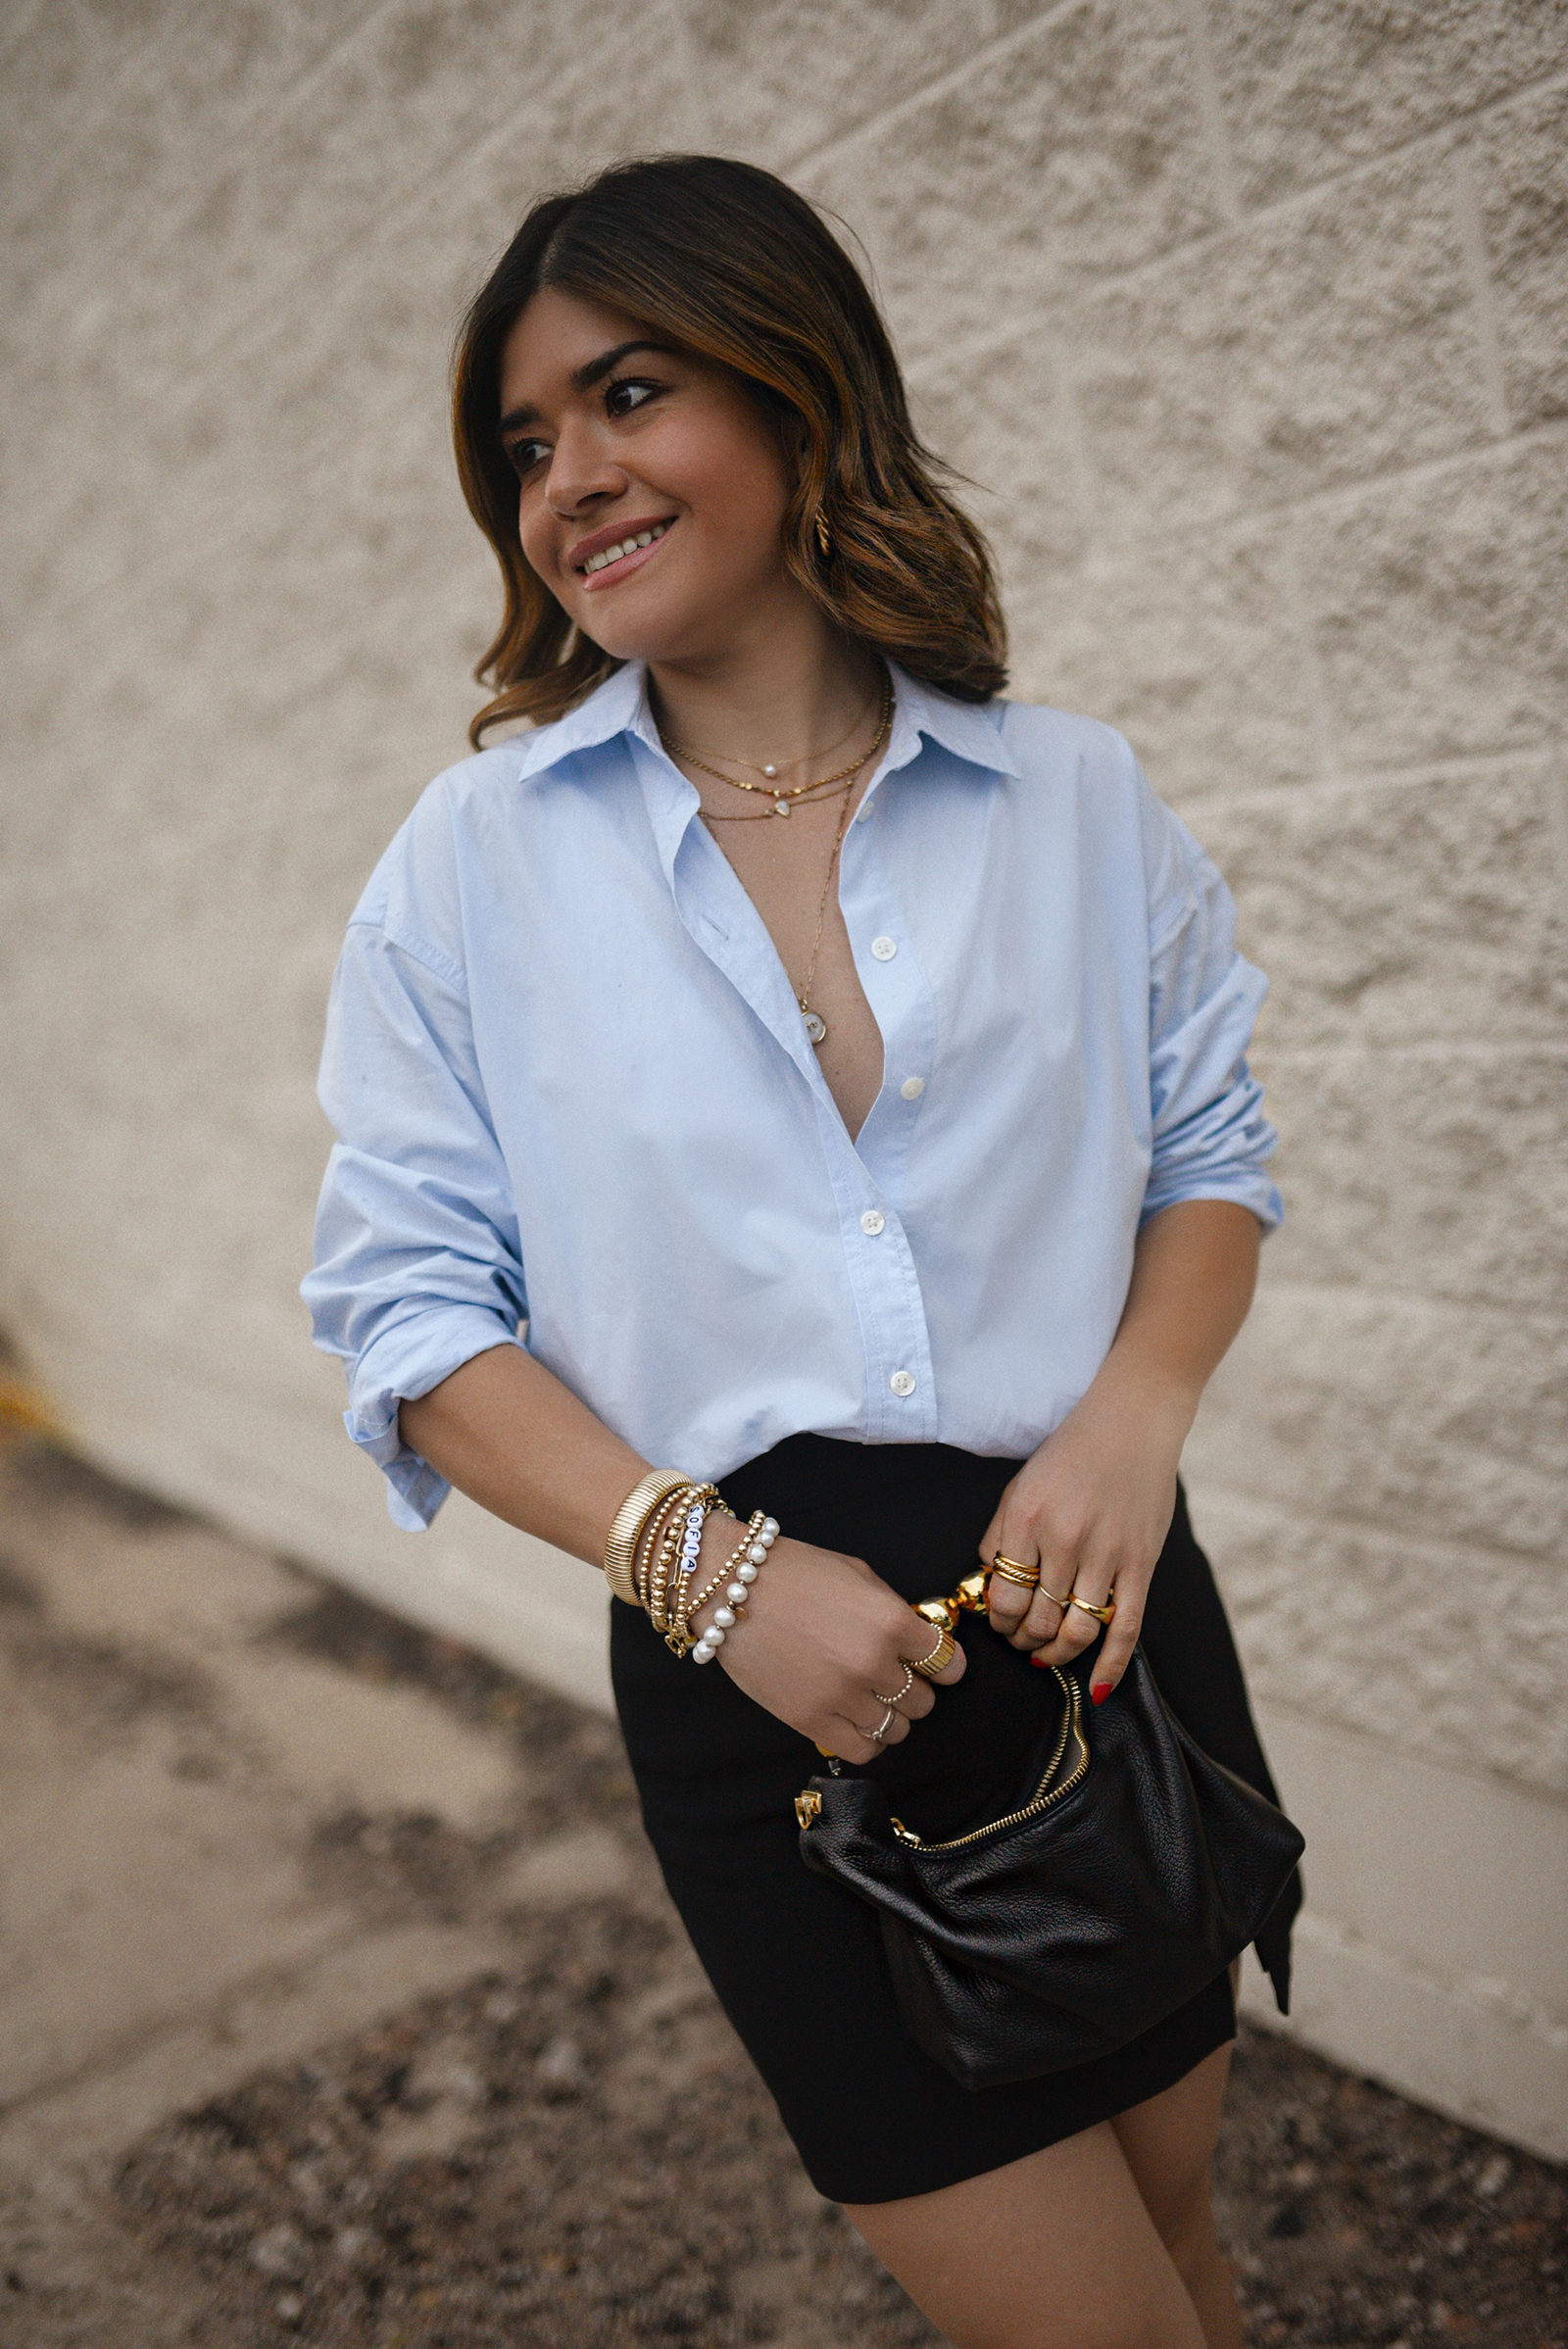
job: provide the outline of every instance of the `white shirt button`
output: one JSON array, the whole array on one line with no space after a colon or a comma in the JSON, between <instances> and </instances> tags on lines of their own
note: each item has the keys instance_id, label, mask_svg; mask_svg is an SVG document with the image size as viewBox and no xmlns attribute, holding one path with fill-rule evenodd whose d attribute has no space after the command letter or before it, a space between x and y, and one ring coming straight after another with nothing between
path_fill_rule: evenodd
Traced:
<instances>
[{"instance_id":1,"label":"white shirt button","mask_svg":"<svg viewBox=\"0 0 1568 2349\"><path fill-rule=\"evenodd\" d=\"M895 1395L901 1397L906 1397L913 1394L916 1383L914 1377L906 1370L899 1370L892 1374L889 1381L890 1388Z\"/></svg>"},{"instance_id":2,"label":"white shirt button","mask_svg":"<svg viewBox=\"0 0 1568 2349\"><path fill-rule=\"evenodd\" d=\"M904 1081L901 1087L902 1097L907 1101L917 1100L922 1095L925 1088L925 1080L918 1076L910 1076Z\"/></svg>"},{"instance_id":3,"label":"white shirt button","mask_svg":"<svg viewBox=\"0 0 1568 2349\"><path fill-rule=\"evenodd\" d=\"M885 1218L882 1212L874 1208L869 1208L862 1213L859 1219L861 1231L867 1236L874 1237L880 1235L885 1227Z\"/></svg>"},{"instance_id":4,"label":"white shirt button","mask_svg":"<svg viewBox=\"0 0 1568 2349\"><path fill-rule=\"evenodd\" d=\"M874 939L871 944L871 954L880 961L889 961L897 954L897 944L892 938L884 935Z\"/></svg>"}]
</instances>

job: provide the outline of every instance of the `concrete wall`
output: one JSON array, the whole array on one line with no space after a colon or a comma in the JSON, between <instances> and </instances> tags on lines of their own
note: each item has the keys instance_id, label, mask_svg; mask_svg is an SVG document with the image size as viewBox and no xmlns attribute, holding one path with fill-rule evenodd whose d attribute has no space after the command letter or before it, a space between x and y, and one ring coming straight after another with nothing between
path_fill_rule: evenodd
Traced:
<instances>
[{"instance_id":1,"label":"concrete wall","mask_svg":"<svg viewBox=\"0 0 1568 2349\"><path fill-rule=\"evenodd\" d=\"M0 1315L83 1445L110 1463L588 1695L604 1696L601 1589L461 1504L421 1542L386 1526L377 1480L337 1434L338 1374L311 1357L295 1294L326 1135L309 1090L339 928L375 856L428 775L458 754L494 596L488 556L460 508L444 440L443 366L460 302L531 195L619 152L695 145L751 155L839 209L867 242L931 435L973 477L1006 569L1019 690L1113 719L1234 879L1248 947L1275 981L1257 1056L1274 1094L1292 1224L1269 1248L1259 1308L1206 1407L1189 1463L1283 1778L1313 1842L1298 2030L1316 2045L1532 2145L1568 2155L1568 1152L1565 1149L1568 594L1568 14L1560 0L637 0L39 3L14 11L5 42L5 427L22 501L9 553L1 1033L10 1140L0 1176Z\"/></svg>"}]
</instances>

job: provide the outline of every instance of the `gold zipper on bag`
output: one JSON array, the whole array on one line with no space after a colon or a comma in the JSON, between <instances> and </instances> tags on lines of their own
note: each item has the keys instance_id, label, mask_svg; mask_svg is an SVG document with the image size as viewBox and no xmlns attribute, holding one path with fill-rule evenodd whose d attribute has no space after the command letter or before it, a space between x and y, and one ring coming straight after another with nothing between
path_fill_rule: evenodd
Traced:
<instances>
[{"instance_id":1,"label":"gold zipper on bag","mask_svg":"<svg viewBox=\"0 0 1568 2349\"><path fill-rule=\"evenodd\" d=\"M927 1841L895 1817L890 1821L896 1836L906 1847L936 1852L961 1848L1046 1811L1080 1784L1089 1767L1090 1753L1082 1728L1077 1682L1057 1668L1052 1669L1067 1699L1060 1738L1032 1799L1022 1807L961 1836L942 1841ZM1051 1786L1065 1753L1069 1737L1076 1737L1080 1756L1068 1777L1055 1786Z\"/></svg>"}]
</instances>

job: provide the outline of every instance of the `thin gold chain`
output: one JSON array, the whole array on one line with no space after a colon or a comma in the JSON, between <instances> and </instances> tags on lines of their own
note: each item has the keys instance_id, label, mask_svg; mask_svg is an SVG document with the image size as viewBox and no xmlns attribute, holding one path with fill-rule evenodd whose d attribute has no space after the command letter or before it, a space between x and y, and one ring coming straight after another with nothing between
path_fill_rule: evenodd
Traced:
<instances>
[{"instance_id":1,"label":"thin gold chain","mask_svg":"<svg viewBox=\"0 0 1568 2349\"><path fill-rule=\"evenodd\" d=\"M884 680L881 711L877 733L870 748L845 767L828 776L786 789L745 781L726 774L672 738L660 736L667 754L680 757L688 763L742 792L769 797L773 803L770 814L787 813L790 803L826 792L830 786L855 777L870 757L880 750L891 729L893 699L891 678Z\"/></svg>"},{"instance_id":2,"label":"thin gold chain","mask_svg":"<svg viewBox=\"0 0 1568 2349\"><path fill-rule=\"evenodd\" d=\"M664 736L665 748L681 756L693 759L705 758L719 759L731 764L747 767L767 777L775 776L781 768L807 763L830 755L844 744L863 721L871 705L867 704L860 709L841 735L822 749L802 755L796 759L764 762L754 761L737 755L722 753L706 746L690 746Z\"/></svg>"},{"instance_id":3,"label":"thin gold chain","mask_svg":"<svg viewBox=\"0 0 1568 2349\"><path fill-rule=\"evenodd\" d=\"M805 982L796 999L815 1048L826 1040L826 1025L812 1012L809 1000L815 974L829 895L839 854L847 827L851 792L847 786L828 862L818 911L809 962ZM821 1025L822 1033L818 1036L811 1032L810 1022L814 1016Z\"/></svg>"},{"instance_id":4,"label":"thin gold chain","mask_svg":"<svg viewBox=\"0 0 1568 2349\"><path fill-rule=\"evenodd\" d=\"M705 821L711 823L726 822L765 822L771 819L775 809L759 810L746 808L729 811L702 810ZM854 774L848 780L831 787L831 779L822 787L813 787L813 796L796 800L796 806L811 807L826 804L834 798L844 796L854 790L855 778Z\"/></svg>"},{"instance_id":5,"label":"thin gold chain","mask_svg":"<svg viewBox=\"0 0 1568 2349\"><path fill-rule=\"evenodd\" d=\"M826 912L835 867L847 829L854 785L854 773L837 795L843 801L828 860L818 909L810 955L805 981L795 997L814 1048L819 1050L827 1035L826 1024L810 1006L810 993L814 981ZM890 726L886 717L878 737L863 755L855 772L860 772L877 756ZM706 823L730 820L767 820L760 817L744 818L716 816L704 808L701 813Z\"/></svg>"}]
</instances>

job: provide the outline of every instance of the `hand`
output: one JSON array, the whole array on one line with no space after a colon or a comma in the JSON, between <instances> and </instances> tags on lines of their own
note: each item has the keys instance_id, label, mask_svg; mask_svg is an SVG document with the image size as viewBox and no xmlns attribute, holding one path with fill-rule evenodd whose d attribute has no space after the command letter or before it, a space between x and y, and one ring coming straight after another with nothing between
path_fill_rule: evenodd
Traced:
<instances>
[{"instance_id":1,"label":"hand","mask_svg":"<svg viewBox=\"0 0 1568 2349\"><path fill-rule=\"evenodd\" d=\"M1094 1671L1092 1700L1102 1703L1122 1678L1138 1639L1150 1584L1173 1515L1178 1464L1193 1409L1178 1398L1106 1381L1098 1383L1010 1482L979 1547L987 1567L998 1550L1024 1566L1041 1565L1041 1584L1033 1593L993 1575L988 1593L990 1624L1041 1666L1067 1665L1099 1638L1101 1627L1091 1614L1061 1603L1071 1593L1102 1606L1114 1594L1115 1613Z\"/></svg>"},{"instance_id":2,"label":"hand","mask_svg":"<svg viewBox=\"0 0 1568 2349\"><path fill-rule=\"evenodd\" d=\"M745 1612L728 1635L715 1660L746 1694L832 1754L861 1765L908 1736L910 1725L929 1711L935 1701L933 1686L919 1675L899 1700L885 1737L875 1741L864 1733L877 1727L906 1677L906 1663L931 1653L937 1634L861 1560L779 1536L754 1585ZM741 1530L729 1518L714 1514L706 1523L699 1566L699 1589L712 1578L734 1547ZM938 1679L945 1686L960 1680L966 1660L959 1646ZM706 1628L722 1596L718 1593L694 1621L693 1629Z\"/></svg>"}]
</instances>

